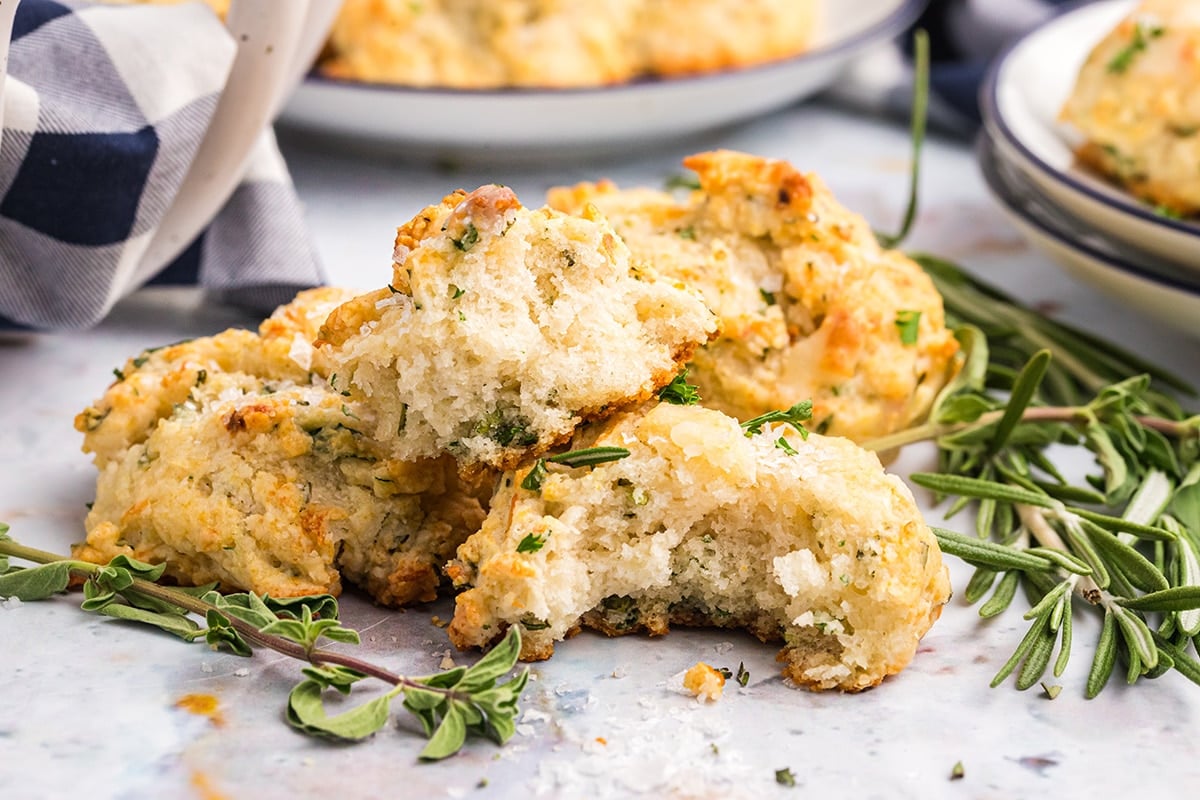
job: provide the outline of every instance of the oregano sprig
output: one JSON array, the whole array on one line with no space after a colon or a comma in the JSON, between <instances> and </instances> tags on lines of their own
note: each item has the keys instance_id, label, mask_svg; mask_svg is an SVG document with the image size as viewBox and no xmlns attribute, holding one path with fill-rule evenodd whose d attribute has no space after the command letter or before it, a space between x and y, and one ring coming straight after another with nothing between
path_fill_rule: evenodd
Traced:
<instances>
[{"instance_id":1,"label":"oregano sprig","mask_svg":"<svg viewBox=\"0 0 1200 800\"><path fill-rule=\"evenodd\" d=\"M342 652L323 648L324 641L358 645L358 633L340 624L336 599L329 595L279 599L248 593L223 595L212 586L187 589L156 584L164 570L121 554L102 566L19 545L8 536L8 526L0 522L0 597L32 601L44 600L66 591L74 579L83 581L84 609L116 618L151 625L188 641L205 640L210 646L248 657L261 646L304 662L304 678L289 694L286 717L290 725L306 734L347 741L361 740L381 730L388 723L392 700L401 697L403 707L418 718L429 741L418 757L427 760L441 759L460 750L469 734L488 737L502 745L514 734L519 698L529 677L527 668L511 680L500 682L516 665L521 646L519 626L513 626L498 645L471 667L459 667L431 676L406 677ZM329 715L326 704L328 691L348 695L355 684L370 677L391 685L387 692L338 714ZM11 565L10 557L38 564L28 568ZM203 627L194 617L204 617Z\"/></svg>"}]
</instances>

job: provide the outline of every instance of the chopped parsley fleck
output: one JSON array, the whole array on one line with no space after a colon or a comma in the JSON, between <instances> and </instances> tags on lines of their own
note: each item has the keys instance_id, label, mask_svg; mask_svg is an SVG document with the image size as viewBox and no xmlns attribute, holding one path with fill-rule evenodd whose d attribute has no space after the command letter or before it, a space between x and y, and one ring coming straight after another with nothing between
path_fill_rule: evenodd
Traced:
<instances>
[{"instance_id":1,"label":"chopped parsley fleck","mask_svg":"<svg viewBox=\"0 0 1200 800\"><path fill-rule=\"evenodd\" d=\"M759 291L760 295L767 306L771 306L776 305L777 301L774 293L760 287Z\"/></svg>"},{"instance_id":2,"label":"chopped parsley fleck","mask_svg":"<svg viewBox=\"0 0 1200 800\"><path fill-rule=\"evenodd\" d=\"M785 768L775 770L775 779L778 784L789 787L796 787L796 782L795 777L790 768L785 767Z\"/></svg>"},{"instance_id":3,"label":"chopped parsley fleck","mask_svg":"<svg viewBox=\"0 0 1200 800\"><path fill-rule=\"evenodd\" d=\"M486 416L475 423L473 430L475 434L487 437L504 447L512 446L521 447L531 445L537 441L537 435L529 429L529 422L523 418L511 419L506 419L500 408L489 412Z\"/></svg>"},{"instance_id":4,"label":"chopped parsley fleck","mask_svg":"<svg viewBox=\"0 0 1200 800\"><path fill-rule=\"evenodd\" d=\"M906 310L902 310L897 312L895 324L899 332L901 343L906 346L913 346L918 342L919 324L921 315L921 311Z\"/></svg>"},{"instance_id":5,"label":"chopped parsley fleck","mask_svg":"<svg viewBox=\"0 0 1200 800\"><path fill-rule=\"evenodd\" d=\"M520 485L522 489L529 491L539 491L548 474L544 459L538 459L522 481Z\"/></svg>"},{"instance_id":6,"label":"chopped parsley fleck","mask_svg":"<svg viewBox=\"0 0 1200 800\"><path fill-rule=\"evenodd\" d=\"M1172 207L1160 204L1154 208L1154 213L1159 216L1170 219L1182 219L1182 214Z\"/></svg>"},{"instance_id":7,"label":"chopped parsley fleck","mask_svg":"<svg viewBox=\"0 0 1200 800\"><path fill-rule=\"evenodd\" d=\"M665 402L678 405L695 405L701 400L700 395L696 386L687 382L688 368L685 368L673 378L671 382L662 388L658 394L659 399Z\"/></svg>"},{"instance_id":8,"label":"chopped parsley fleck","mask_svg":"<svg viewBox=\"0 0 1200 800\"><path fill-rule=\"evenodd\" d=\"M539 618L530 613L526 613L518 622L527 630L532 631L543 630L550 627L548 622Z\"/></svg>"},{"instance_id":9,"label":"chopped parsley fleck","mask_svg":"<svg viewBox=\"0 0 1200 800\"><path fill-rule=\"evenodd\" d=\"M735 677L736 682L742 687L746 687L750 677L749 671L745 669L744 662L739 662Z\"/></svg>"},{"instance_id":10,"label":"chopped parsley fleck","mask_svg":"<svg viewBox=\"0 0 1200 800\"><path fill-rule=\"evenodd\" d=\"M126 376L122 370L118 368L114 368L112 371L115 377L117 382L122 382L125 380Z\"/></svg>"},{"instance_id":11,"label":"chopped parsley fleck","mask_svg":"<svg viewBox=\"0 0 1200 800\"><path fill-rule=\"evenodd\" d=\"M688 226L679 230L678 234L681 238L694 241L696 237L695 231L693 226Z\"/></svg>"},{"instance_id":12,"label":"chopped parsley fleck","mask_svg":"<svg viewBox=\"0 0 1200 800\"><path fill-rule=\"evenodd\" d=\"M465 289L463 289L453 284L449 284L449 291L452 299L458 299L465 293Z\"/></svg>"},{"instance_id":13,"label":"chopped parsley fleck","mask_svg":"<svg viewBox=\"0 0 1200 800\"><path fill-rule=\"evenodd\" d=\"M775 447L782 450L790 456L794 456L798 454L798 452L787 440L784 436L780 436L775 443Z\"/></svg>"},{"instance_id":14,"label":"chopped parsley fleck","mask_svg":"<svg viewBox=\"0 0 1200 800\"><path fill-rule=\"evenodd\" d=\"M698 176L694 174L674 174L669 176L664 182L664 188L668 191L683 189L693 191L699 190L701 186Z\"/></svg>"},{"instance_id":15,"label":"chopped parsley fleck","mask_svg":"<svg viewBox=\"0 0 1200 800\"><path fill-rule=\"evenodd\" d=\"M518 543L517 550L518 553L531 553L540 551L543 547L545 543L545 538L537 534L528 534Z\"/></svg>"},{"instance_id":16,"label":"chopped parsley fleck","mask_svg":"<svg viewBox=\"0 0 1200 800\"><path fill-rule=\"evenodd\" d=\"M1111 74L1123 74L1128 70L1136 56L1146 50L1150 40L1160 38L1166 32L1162 26L1154 25L1148 25L1144 22L1138 22L1135 26L1132 37L1128 45L1121 49L1107 64L1107 71Z\"/></svg>"},{"instance_id":17,"label":"chopped parsley fleck","mask_svg":"<svg viewBox=\"0 0 1200 800\"><path fill-rule=\"evenodd\" d=\"M471 223L467 223L463 234L461 238L452 240L455 247L459 250L465 252L469 251L479 240L479 233L476 227Z\"/></svg>"}]
</instances>

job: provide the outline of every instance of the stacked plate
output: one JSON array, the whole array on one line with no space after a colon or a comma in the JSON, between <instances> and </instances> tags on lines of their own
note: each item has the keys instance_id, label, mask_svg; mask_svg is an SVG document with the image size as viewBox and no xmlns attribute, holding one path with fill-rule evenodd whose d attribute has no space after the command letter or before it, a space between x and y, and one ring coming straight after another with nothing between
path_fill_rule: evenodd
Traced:
<instances>
[{"instance_id":1,"label":"stacked plate","mask_svg":"<svg viewBox=\"0 0 1200 800\"><path fill-rule=\"evenodd\" d=\"M1076 163L1074 148L1078 138L1058 121L1058 114L1088 53L1136 4L1127 0L1108 0L1074 7L1014 43L996 62L982 88L980 101L985 124L977 148L982 172L993 195L1020 231L1033 243L1078 277L1163 321L1200 336L1200 222L1170 218Z\"/></svg>"}]
</instances>

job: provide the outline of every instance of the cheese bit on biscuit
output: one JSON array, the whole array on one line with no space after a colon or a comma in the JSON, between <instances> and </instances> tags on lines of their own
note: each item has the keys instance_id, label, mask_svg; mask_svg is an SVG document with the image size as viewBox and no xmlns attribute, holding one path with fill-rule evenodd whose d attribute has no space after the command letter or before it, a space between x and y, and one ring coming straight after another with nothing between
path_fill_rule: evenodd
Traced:
<instances>
[{"instance_id":1,"label":"cheese bit on biscuit","mask_svg":"<svg viewBox=\"0 0 1200 800\"><path fill-rule=\"evenodd\" d=\"M485 647L513 625L522 627L522 659L551 657L556 643L585 626L610 634L667 633L670 623L743 628L766 642L781 642L785 675L797 684L814 689L862 690L903 669L949 596L949 582L938 546L904 483L884 471L876 456L841 438L801 434L785 423L766 423L754 434L723 413L696 406L658 404L588 428L574 441L575 448L620 447L629 455L593 466L548 469L535 488L522 488L531 466L504 475L482 528L462 545L446 571L465 591L458 595L449 636L458 647Z\"/></svg>"},{"instance_id":2,"label":"cheese bit on biscuit","mask_svg":"<svg viewBox=\"0 0 1200 800\"><path fill-rule=\"evenodd\" d=\"M550 190L550 206L574 213L593 205L606 215L629 248L634 264L652 264L663 274L699 291L721 320L721 336L695 355L688 379L699 386L702 403L744 420L791 404L800 397L813 399L813 430L861 441L902 429L924 418L939 390L956 370L957 342L945 325L942 300L922 268L899 252L881 249L864 218L840 205L817 175L803 173L786 162L728 151L692 155L683 162L698 176L699 188L683 197L651 189L620 189L609 181Z\"/></svg>"},{"instance_id":3,"label":"cheese bit on biscuit","mask_svg":"<svg viewBox=\"0 0 1200 800\"><path fill-rule=\"evenodd\" d=\"M697 348L714 334L717 322L698 295L630 260L628 251L595 209L583 208L580 216L524 208L510 189L488 185L469 193L457 191L398 229L390 285L345 304L332 313L321 333L321 355L332 363L331 385L361 401L374 415L373 436L388 443L394 456L406 460L452 453L468 473L487 466L507 469L570 438L579 424L649 399L675 376Z\"/></svg>"}]
</instances>

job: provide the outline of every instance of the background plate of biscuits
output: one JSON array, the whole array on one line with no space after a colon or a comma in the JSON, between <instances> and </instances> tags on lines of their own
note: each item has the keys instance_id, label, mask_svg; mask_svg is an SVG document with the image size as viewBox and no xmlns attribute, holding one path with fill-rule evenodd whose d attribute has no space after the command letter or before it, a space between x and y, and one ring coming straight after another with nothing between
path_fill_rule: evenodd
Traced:
<instances>
[{"instance_id":1,"label":"background plate of biscuits","mask_svg":"<svg viewBox=\"0 0 1200 800\"><path fill-rule=\"evenodd\" d=\"M479 11L489 19L469 21L420 17L422 4L404 4L385 42L377 19L357 21L352 0L335 26L325 57L284 108L280 121L287 126L415 156L544 158L548 156L601 154L708 130L763 114L810 96L831 84L850 60L866 48L896 36L915 20L925 4L922 0L863 0L851 14L831 0L741 2L707 21L678 3L652 4L661 18L673 6L679 19L638 20L637 41L629 29L569 19L570 10L548 19L515 21L503 17L504 2ZM680 24L720 33L713 48L699 53L685 50L685 42L696 41ZM548 61L554 65L549 73L533 70ZM633 63L626 63L630 53L641 54ZM368 28L368 39L352 27Z\"/></svg>"}]
</instances>

